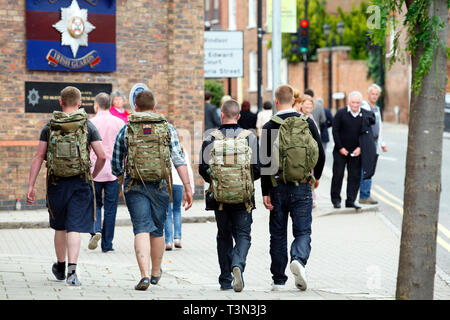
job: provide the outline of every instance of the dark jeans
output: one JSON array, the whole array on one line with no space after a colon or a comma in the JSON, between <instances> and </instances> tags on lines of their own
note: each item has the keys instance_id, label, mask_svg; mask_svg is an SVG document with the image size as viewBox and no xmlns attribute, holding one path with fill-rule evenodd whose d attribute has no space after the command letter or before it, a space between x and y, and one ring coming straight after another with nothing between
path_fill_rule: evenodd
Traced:
<instances>
[{"instance_id":1,"label":"dark jeans","mask_svg":"<svg viewBox=\"0 0 450 320\"><path fill-rule=\"evenodd\" d=\"M113 249L112 240L113 240L118 202L119 192L119 186L118 179L114 181L102 182L95 182L96 204L96 214L97 220L94 224L94 228L93 233L102 232L101 245L102 251L107 251ZM104 210L103 229L102 226L102 206Z\"/></svg>"},{"instance_id":2,"label":"dark jeans","mask_svg":"<svg viewBox=\"0 0 450 320\"><path fill-rule=\"evenodd\" d=\"M341 155L338 151L334 150L333 153L333 174L331 186L331 200L333 204L341 202L341 197L340 195L346 166L348 173L347 182L347 195L346 203L353 203L356 199L360 185L361 179L361 156L357 157L345 156Z\"/></svg>"},{"instance_id":3,"label":"dark jeans","mask_svg":"<svg viewBox=\"0 0 450 320\"><path fill-rule=\"evenodd\" d=\"M226 288L230 288L233 278L231 274L233 268L238 266L243 273L246 265L246 259L251 243L251 234L252 214L247 212L246 210L233 210L224 206L224 211L215 210L215 215L218 231L216 239L217 241L217 246L218 258L221 272L219 278L220 286ZM236 244L233 247L233 238Z\"/></svg>"},{"instance_id":4,"label":"dark jeans","mask_svg":"<svg viewBox=\"0 0 450 320\"><path fill-rule=\"evenodd\" d=\"M281 182L277 182L278 186L273 189L270 194L271 198L271 202L274 208L270 213L269 227L270 231L270 243L271 267L272 278L275 284L284 284L288 278L285 273L285 270L288 262L287 243L287 237L288 217L291 215L294 240L291 245L290 250L291 263L295 259L305 266L310 254L311 248L312 200L311 186L307 183L302 183L297 186L291 183L287 184Z\"/></svg>"}]
</instances>

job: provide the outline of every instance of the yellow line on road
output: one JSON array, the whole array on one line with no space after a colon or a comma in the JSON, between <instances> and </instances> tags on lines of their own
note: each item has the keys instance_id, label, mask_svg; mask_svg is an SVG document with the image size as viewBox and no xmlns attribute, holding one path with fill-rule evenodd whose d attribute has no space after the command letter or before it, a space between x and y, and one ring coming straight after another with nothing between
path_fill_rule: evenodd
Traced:
<instances>
[{"instance_id":1,"label":"yellow line on road","mask_svg":"<svg viewBox=\"0 0 450 320\"><path fill-rule=\"evenodd\" d=\"M393 200L400 203L403 207L403 201L390 193L389 192L385 190L381 187L377 185L374 185L374 186L377 190L381 192Z\"/></svg>"},{"instance_id":2,"label":"yellow line on road","mask_svg":"<svg viewBox=\"0 0 450 320\"><path fill-rule=\"evenodd\" d=\"M400 214L401 215L403 215L403 207L397 204L392 202L383 196L379 193L373 190L371 191L373 195L380 200L396 209ZM450 244L448 243L438 235L437 236L437 242L449 252L450 252ZM449 238L450 238L450 231L440 224L438 224L438 230L442 232L443 234ZM394 199L399 202L403 204L403 201L402 201L394 196L389 194L391 199ZM379 190L381 191L385 194L388 194L388 192L378 186L374 186Z\"/></svg>"},{"instance_id":3,"label":"yellow line on road","mask_svg":"<svg viewBox=\"0 0 450 320\"><path fill-rule=\"evenodd\" d=\"M382 188L381 186L375 185L375 188L381 192L388 196L392 199L400 203L402 207L401 208L401 212L399 213L403 214L403 201ZM447 238L450 238L450 230L449 230L445 227L439 223L438 224L438 230L444 234ZM400 211L399 207L397 205L397 209Z\"/></svg>"}]
</instances>

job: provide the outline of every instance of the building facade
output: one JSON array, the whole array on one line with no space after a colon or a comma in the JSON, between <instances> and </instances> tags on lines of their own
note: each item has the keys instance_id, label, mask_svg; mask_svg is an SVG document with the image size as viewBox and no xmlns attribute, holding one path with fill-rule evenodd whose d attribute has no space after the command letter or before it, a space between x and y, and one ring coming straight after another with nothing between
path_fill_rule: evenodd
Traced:
<instances>
[{"instance_id":1,"label":"building facade","mask_svg":"<svg viewBox=\"0 0 450 320\"><path fill-rule=\"evenodd\" d=\"M181 129L191 137L184 149L190 152L192 161L198 158L198 152L193 150L195 145L201 144L201 134L195 134L194 127L203 124L203 94L204 90L203 59L204 0L184 0L137 0L133 1L121 0L77 1L80 7L85 7L90 3L107 2L115 5L115 71L109 72L52 71L30 70L27 63L27 44L31 34L27 34L28 4L26 0L11 1L7 0L0 0L0 101L0 151L2 183L0 187L0 209L13 209L17 198L22 199L22 208L29 208L25 203L30 165L38 144L40 131L52 115L48 112L27 112L25 105L35 98L35 107L39 106L36 96L25 92L27 82L46 83L49 88L56 83L109 84L112 90L122 89L127 95L135 83L144 83L153 91L158 102L157 107L177 129ZM45 207L45 182L46 170L43 165L36 184L37 200L36 207ZM43 0L38 3L48 6L52 4L70 5L74 0L55 1ZM90 39L97 37L102 38L102 30L98 27L89 34ZM88 19L95 19L95 8L88 7ZM197 191L201 194L202 182L196 176ZM85 97L82 106L87 106L90 100ZM57 23L60 18L59 13L55 20L48 23ZM39 23L34 28L41 28ZM48 37L55 36L49 33Z\"/></svg>"}]
</instances>

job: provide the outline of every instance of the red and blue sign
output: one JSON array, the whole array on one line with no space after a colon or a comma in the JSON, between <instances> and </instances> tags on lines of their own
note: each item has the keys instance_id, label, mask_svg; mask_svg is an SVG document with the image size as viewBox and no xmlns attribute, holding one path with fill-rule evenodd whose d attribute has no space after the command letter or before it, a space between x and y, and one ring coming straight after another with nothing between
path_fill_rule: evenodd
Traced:
<instances>
[{"instance_id":1,"label":"red and blue sign","mask_svg":"<svg viewBox=\"0 0 450 320\"><path fill-rule=\"evenodd\" d=\"M26 0L26 6L27 66L29 70L74 71L101 72L116 72L116 0Z\"/></svg>"}]
</instances>

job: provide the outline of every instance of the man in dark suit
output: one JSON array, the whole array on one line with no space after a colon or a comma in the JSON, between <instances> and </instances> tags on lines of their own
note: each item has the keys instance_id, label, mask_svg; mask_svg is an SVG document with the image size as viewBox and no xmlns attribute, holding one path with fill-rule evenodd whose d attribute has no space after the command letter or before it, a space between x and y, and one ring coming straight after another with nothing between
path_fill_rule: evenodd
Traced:
<instances>
[{"instance_id":1,"label":"man in dark suit","mask_svg":"<svg viewBox=\"0 0 450 320\"><path fill-rule=\"evenodd\" d=\"M354 91L349 94L349 105L345 108L338 110L333 120L332 132L335 144L333 152L333 174L331 186L331 200L335 208L341 208L341 190L346 165L348 173L347 186L347 197L345 207L358 209L362 208L355 202L359 190L361 175L361 154L360 137L363 133L362 128L364 119L369 119L370 124L375 121L374 114L361 108L362 96L360 92Z\"/></svg>"},{"instance_id":2,"label":"man in dark suit","mask_svg":"<svg viewBox=\"0 0 450 320\"><path fill-rule=\"evenodd\" d=\"M220 120L218 116L217 111L215 106L211 104L212 96L210 92L206 91L205 94L204 118L204 126L205 126L204 130L206 131L212 129L218 128L221 125Z\"/></svg>"}]
</instances>

